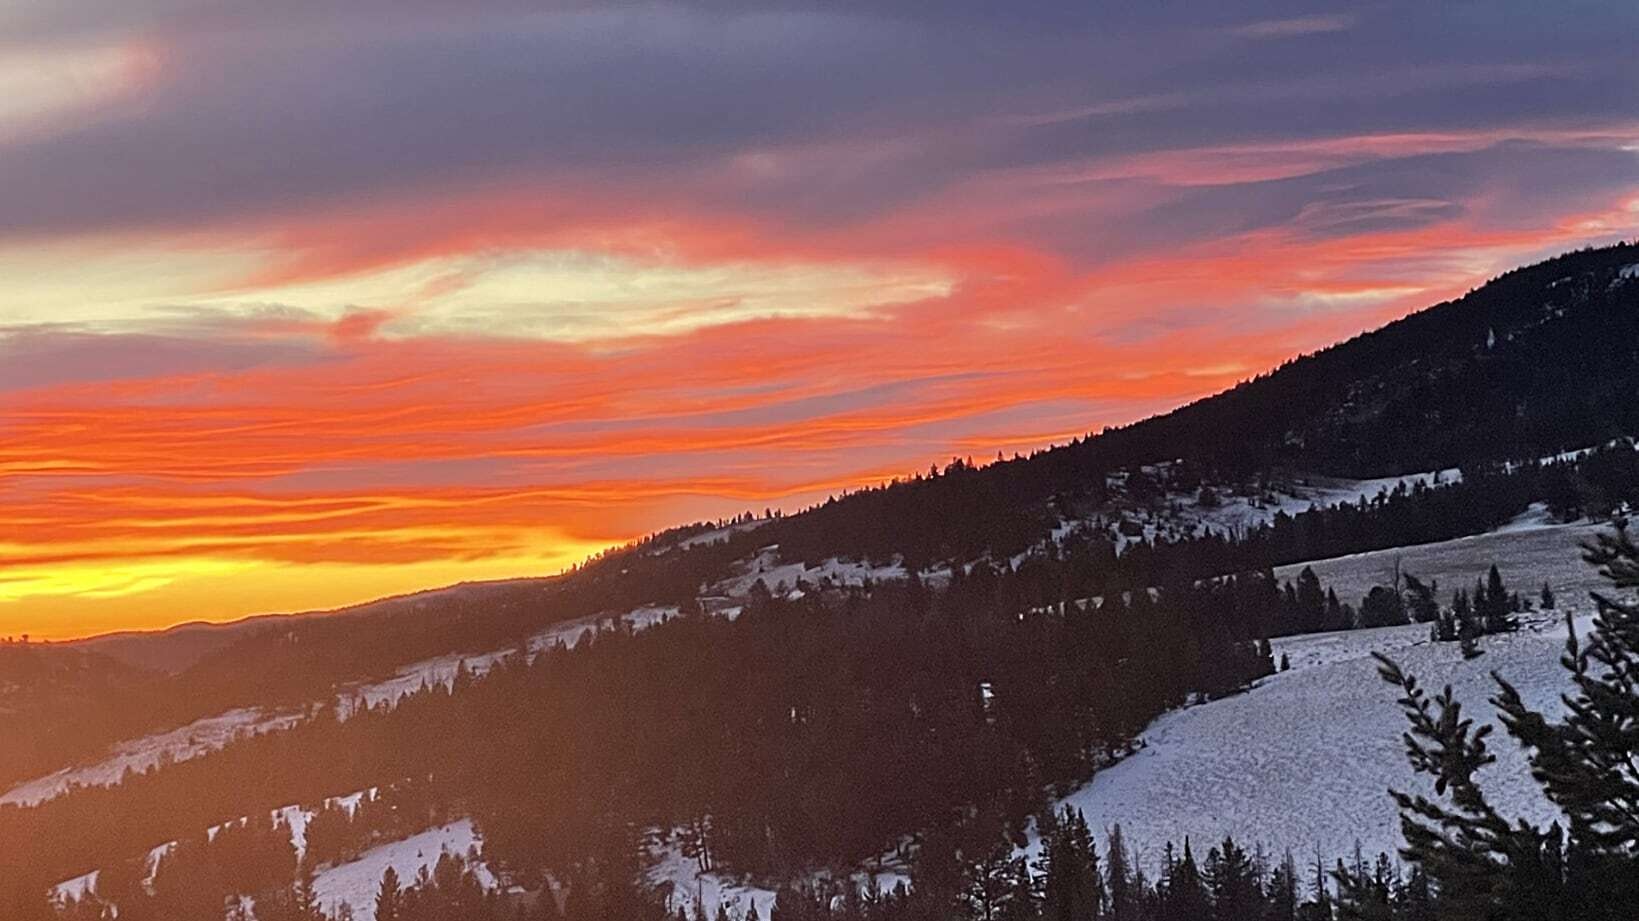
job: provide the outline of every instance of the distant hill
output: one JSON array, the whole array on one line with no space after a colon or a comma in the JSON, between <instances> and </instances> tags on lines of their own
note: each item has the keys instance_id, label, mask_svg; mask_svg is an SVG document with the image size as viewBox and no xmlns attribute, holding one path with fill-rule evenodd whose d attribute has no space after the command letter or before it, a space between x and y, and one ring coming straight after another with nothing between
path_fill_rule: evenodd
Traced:
<instances>
[{"instance_id":1,"label":"distant hill","mask_svg":"<svg viewBox=\"0 0 1639 921\"><path fill-rule=\"evenodd\" d=\"M198 621L181 624L160 631L121 631L52 645L96 653L133 668L164 673L179 673L250 635L271 628L286 627L309 618L367 617L407 610L421 610L454 597L470 595L484 596L546 581L524 579L466 583L386 598L336 609L288 613L261 614L232 621L215 623Z\"/></svg>"}]
</instances>

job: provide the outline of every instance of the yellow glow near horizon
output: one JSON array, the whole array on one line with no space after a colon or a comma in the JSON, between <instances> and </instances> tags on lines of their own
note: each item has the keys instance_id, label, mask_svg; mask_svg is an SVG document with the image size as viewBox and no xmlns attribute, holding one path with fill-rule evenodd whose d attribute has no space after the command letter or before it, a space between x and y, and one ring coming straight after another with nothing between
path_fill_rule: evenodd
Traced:
<instances>
[{"instance_id":1,"label":"yellow glow near horizon","mask_svg":"<svg viewBox=\"0 0 1639 921\"><path fill-rule=\"evenodd\" d=\"M90 563L9 570L0 585L0 636L28 633L32 639L58 641L128 630L161 629L188 621L227 622L253 615L330 609L466 581L550 576L598 551L605 545L571 540L529 553L468 560L434 560L406 563L286 563L208 557Z\"/></svg>"}]
</instances>

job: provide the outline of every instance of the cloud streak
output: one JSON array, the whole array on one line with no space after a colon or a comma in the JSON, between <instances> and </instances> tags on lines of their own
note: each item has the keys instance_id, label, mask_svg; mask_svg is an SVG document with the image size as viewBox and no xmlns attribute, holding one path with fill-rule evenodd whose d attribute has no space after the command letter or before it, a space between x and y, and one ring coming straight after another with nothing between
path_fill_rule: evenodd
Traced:
<instances>
[{"instance_id":1,"label":"cloud streak","mask_svg":"<svg viewBox=\"0 0 1639 921\"><path fill-rule=\"evenodd\" d=\"M1356 25L1358 18L1352 13L1337 13L1264 20L1233 27L1230 31L1237 36L1254 39L1280 39L1348 31Z\"/></svg>"}]
</instances>

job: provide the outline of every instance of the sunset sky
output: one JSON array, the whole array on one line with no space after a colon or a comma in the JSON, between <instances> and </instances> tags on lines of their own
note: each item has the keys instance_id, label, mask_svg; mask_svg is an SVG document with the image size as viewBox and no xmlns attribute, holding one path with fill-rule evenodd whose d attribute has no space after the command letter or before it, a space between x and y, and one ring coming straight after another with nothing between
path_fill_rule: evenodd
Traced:
<instances>
[{"instance_id":1,"label":"sunset sky","mask_svg":"<svg viewBox=\"0 0 1639 921\"><path fill-rule=\"evenodd\" d=\"M1115 4L969 1L638 4L509 0L119 0L0 0L0 633L54 638L340 604L467 579L549 574L601 548L671 524L805 502L950 458L1027 450L1177 405L1561 249L1639 236L1639 4Z\"/></svg>"}]
</instances>

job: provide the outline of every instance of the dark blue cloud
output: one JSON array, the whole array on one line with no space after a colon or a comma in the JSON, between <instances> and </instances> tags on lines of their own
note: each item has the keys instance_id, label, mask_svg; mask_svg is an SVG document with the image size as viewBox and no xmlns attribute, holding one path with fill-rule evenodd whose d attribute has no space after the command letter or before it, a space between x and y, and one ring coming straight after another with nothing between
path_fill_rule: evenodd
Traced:
<instances>
[{"instance_id":1,"label":"dark blue cloud","mask_svg":"<svg viewBox=\"0 0 1639 921\"><path fill-rule=\"evenodd\" d=\"M445 186L512 180L753 212L817 224L858 222L1001 171L1200 146L1283 142L1364 133L1537 130L1545 126L1639 122L1639 74L1629 40L1639 16L1632 4L1597 4L1575 12L1532 5L1379 5L1357 12L1285 3L1143 5L1027 2L571 4L546 13L526 2L348 4L138 0L92 17L56 10L14 25L12 42L156 35L166 59L162 81L125 111L51 135L0 147L0 237L162 224L179 225L407 197ZM1301 183L1170 195L1138 232L1226 233L1285 220L1315 198ZM1460 198L1469 176L1417 162L1363 177L1362 199ZM1601 188L1636 180L1633 158L1586 158L1541 147L1534 156ZM772 178L745 179L730 169L736 154L826 145L839 151ZM846 148L902 141L898 155L851 162ZM1020 116L1069 114L1028 124Z\"/></svg>"}]
</instances>

